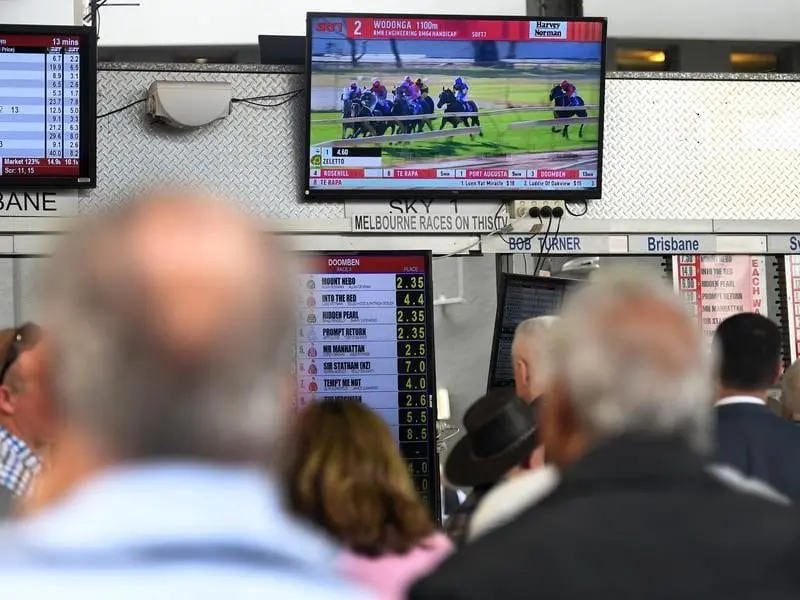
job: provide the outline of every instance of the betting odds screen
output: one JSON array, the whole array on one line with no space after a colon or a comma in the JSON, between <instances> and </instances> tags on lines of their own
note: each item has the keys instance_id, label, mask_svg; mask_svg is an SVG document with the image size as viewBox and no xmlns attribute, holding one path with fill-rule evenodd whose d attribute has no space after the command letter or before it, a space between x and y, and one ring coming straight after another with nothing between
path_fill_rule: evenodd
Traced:
<instances>
[{"instance_id":1,"label":"betting odds screen","mask_svg":"<svg viewBox=\"0 0 800 600\"><path fill-rule=\"evenodd\" d=\"M76 188L94 184L94 150L86 132L94 131L94 90L95 32L88 28L67 28L62 31L30 27L0 26L0 186L21 187L62 183Z\"/></svg>"},{"instance_id":2,"label":"betting odds screen","mask_svg":"<svg viewBox=\"0 0 800 600\"><path fill-rule=\"evenodd\" d=\"M501 279L489 377L488 389L514 386L514 376L511 355L511 348L516 328L523 321L530 318L558 314L568 288L576 282L571 280L554 278L504 274Z\"/></svg>"},{"instance_id":3,"label":"betting odds screen","mask_svg":"<svg viewBox=\"0 0 800 600\"><path fill-rule=\"evenodd\" d=\"M315 401L352 399L364 403L381 416L389 426L408 464L418 492L434 514L437 506L438 474L436 451L434 357L430 278L430 255L422 253L318 255L309 257L300 277L303 305L297 338L296 369L300 407Z\"/></svg>"}]
</instances>

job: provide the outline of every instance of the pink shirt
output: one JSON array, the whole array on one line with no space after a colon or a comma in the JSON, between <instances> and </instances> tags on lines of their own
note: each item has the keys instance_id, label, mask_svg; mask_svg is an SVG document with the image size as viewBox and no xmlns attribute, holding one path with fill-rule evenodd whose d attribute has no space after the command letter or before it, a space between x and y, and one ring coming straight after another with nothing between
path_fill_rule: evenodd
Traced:
<instances>
[{"instance_id":1,"label":"pink shirt","mask_svg":"<svg viewBox=\"0 0 800 600\"><path fill-rule=\"evenodd\" d=\"M437 567L439 563L453 551L453 545L443 533L435 533L424 541L421 545L405 554L389 554L378 557L369 557L357 555L347 551L342 555L339 565L339 571L348 578L359 583L376 593L381 600L403 600L408 589L414 582Z\"/></svg>"}]
</instances>

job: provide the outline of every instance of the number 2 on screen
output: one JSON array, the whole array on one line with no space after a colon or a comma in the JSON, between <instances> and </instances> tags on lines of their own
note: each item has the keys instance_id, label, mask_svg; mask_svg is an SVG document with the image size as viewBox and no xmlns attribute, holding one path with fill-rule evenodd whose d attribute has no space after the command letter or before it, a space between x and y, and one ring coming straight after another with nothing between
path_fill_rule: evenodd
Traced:
<instances>
[{"instance_id":1,"label":"number 2 on screen","mask_svg":"<svg viewBox=\"0 0 800 600\"><path fill-rule=\"evenodd\" d=\"M357 36L361 35L362 24L362 20L355 20L354 23L354 35Z\"/></svg>"}]
</instances>

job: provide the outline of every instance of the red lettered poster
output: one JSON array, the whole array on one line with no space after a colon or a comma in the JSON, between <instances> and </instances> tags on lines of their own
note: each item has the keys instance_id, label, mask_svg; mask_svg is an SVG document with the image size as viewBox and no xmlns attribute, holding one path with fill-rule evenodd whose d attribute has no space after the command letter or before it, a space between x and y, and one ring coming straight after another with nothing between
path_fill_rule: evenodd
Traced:
<instances>
[{"instance_id":1,"label":"red lettered poster","mask_svg":"<svg viewBox=\"0 0 800 600\"><path fill-rule=\"evenodd\" d=\"M728 317L741 312L753 312L768 316L765 275L765 260L763 256L740 255L681 255L673 257L673 281L676 289L692 308L705 335L711 337L719 324Z\"/></svg>"},{"instance_id":2,"label":"red lettered poster","mask_svg":"<svg viewBox=\"0 0 800 600\"><path fill-rule=\"evenodd\" d=\"M786 305L788 316L790 341L791 345L791 359L793 363L800 355L800 256L796 255L786 255L785 260L786 288Z\"/></svg>"}]
</instances>

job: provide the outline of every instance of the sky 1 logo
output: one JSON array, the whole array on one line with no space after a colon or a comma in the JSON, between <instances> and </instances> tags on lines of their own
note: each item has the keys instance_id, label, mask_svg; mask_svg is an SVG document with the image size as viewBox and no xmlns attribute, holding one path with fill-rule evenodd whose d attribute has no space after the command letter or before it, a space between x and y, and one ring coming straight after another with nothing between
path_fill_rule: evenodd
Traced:
<instances>
[{"instance_id":1,"label":"sky 1 logo","mask_svg":"<svg viewBox=\"0 0 800 600\"><path fill-rule=\"evenodd\" d=\"M321 21L317 22L315 28L317 32L337 32L342 33L342 26L341 22L331 22Z\"/></svg>"}]
</instances>

